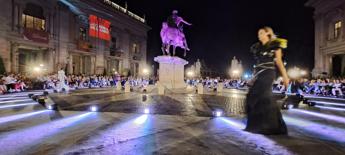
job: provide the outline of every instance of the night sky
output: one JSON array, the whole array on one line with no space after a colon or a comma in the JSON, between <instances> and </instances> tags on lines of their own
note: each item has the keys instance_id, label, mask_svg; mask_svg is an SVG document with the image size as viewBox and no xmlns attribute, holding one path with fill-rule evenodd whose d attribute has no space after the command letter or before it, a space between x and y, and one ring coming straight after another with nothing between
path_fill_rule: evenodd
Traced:
<instances>
[{"instance_id":1,"label":"night sky","mask_svg":"<svg viewBox=\"0 0 345 155\"><path fill-rule=\"evenodd\" d=\"M235 56L243 61L244 68L249 71L254 63L253 57L249 52L249 48L253 43L257 42L257 32L260 27L265 26L269 26L273 28L276 34L280 37L288 39L288 48L285 52L286 59L288 63L288 67L297 66L311 71L314 63L314 32L313 9L305 7L304 4L307 0L263 0L257 1L235 0L202 1L172 0L126 0L128 5L129 10L141 16L145 13L148 25L153 28L148 34L148 63L153 63L153 57L161 54L161 42L159 34L161 28L161 24L171 13L175 9L179 11L179 15L189 22L193 24L191 27L184 26L184 31L186 35L189 46L191 50L186 57L188 61L193 62L198 58L203 59L208 67L223 73L227 72L232 57ZM114 2L124 6L125 0L114 0ZM182 51L177 54L182 57Z\"/></svg>"}]
</instances>

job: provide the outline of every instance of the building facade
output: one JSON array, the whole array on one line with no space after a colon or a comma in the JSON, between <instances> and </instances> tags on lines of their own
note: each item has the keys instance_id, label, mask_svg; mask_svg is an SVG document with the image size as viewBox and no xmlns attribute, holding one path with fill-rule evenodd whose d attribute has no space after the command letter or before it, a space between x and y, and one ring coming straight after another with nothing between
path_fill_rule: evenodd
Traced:
<instances>
[{"instance_id":1,"label":"building facade","mask_svg":"<svg viewBox=\"0 0 345 155\"><path fill-rule=\"evenodd\" d=\"M313 76L318 76L327 74L333 76L345 76L345 30L344 26L345 18L345 0L310 0L304 5L314 8L315 38L315 63L313 71Z\"/></svg>"},{"instance_id":2,"label":"building facade","mask_svg":"<svg viewBox=\"0 0 345 155\"><path fill-rule=\"evenodd\" d=\"M147 33L150 28L146 23L145 19L133 13L113 2L109 0L0 0L0 22L0 54L7 72L20 73L29 73L34 69L38 67L47 73L56 73L59 69L64 68L68 74L112 74L116 72L125 74L129 73L134 76L140 75L140 70L146 65Z\"/></svg>"}]
</instances>

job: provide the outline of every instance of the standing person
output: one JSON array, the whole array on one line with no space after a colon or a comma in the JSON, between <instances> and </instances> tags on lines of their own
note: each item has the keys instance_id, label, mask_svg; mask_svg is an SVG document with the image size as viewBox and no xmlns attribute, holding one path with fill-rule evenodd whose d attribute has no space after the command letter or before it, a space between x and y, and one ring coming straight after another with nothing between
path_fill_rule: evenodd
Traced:
<instances>
[{"instance_id":1,"label":"standing person","mask_svg":"<svg viewBox=\"0 0 345 155\"><path fill-rule=\"evenodd\" d=\"M65 82L66 76L64 71L62 67L58 72L58 76L59 84L58 89L61 90L64 88L66 89L65 84Z\"/></svg>"},{"instance_id":2,"label":"standing person","mask_svg":"<svg viewBox=\"0 0 345 155\"><path fill-rule=\"evenodd\" d=\"M273 99L272 90L272 84L276 77L276 71L278 70L282 76L285 88L287 88L289 81L282 59L282 49L285 49L287 46L287 40L277 38L273 32L272 28L268 27L264 27L258 30L258 36L259 42L255 44L251 47L251 51L254 55L256 62L255 69L256 73L254 77L255 80L247 95L246 103L247 123L245 130L250 132L269 135L272 134L287 134L287 128L285 123L282 117L279 106Z\"/></svg>"}]
</instances>

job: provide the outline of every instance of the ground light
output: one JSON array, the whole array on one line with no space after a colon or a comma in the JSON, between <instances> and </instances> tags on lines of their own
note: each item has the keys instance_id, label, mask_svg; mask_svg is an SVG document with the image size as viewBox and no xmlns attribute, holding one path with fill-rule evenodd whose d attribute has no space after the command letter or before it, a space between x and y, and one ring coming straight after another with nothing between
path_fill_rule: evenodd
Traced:
<instances>
[{"instance_id":1,"label":"ground light","mask_svg":"<svg viewBox=\"0 0 345 155\"><path fill-rule=\"evenodd\" d=\"M213 114L215 117L219 117L223 116L223 112L219 110L217 110L213 112Z\"/></svg>"},{"instance_id":2,"label":"ground light","mask_svg":"<svg viewBox=\"0 0 345 155\"><path fill-rule=\"evenodd\" d=\"M144 114L149 114L150 112L149 108L145 108L144 110Z\"/></svg>"},{"instance_id":3,"label":"ground light","mask_svg":"<svg viewBox=\"0 0 345 155\"><path fill-rule=\"evenodd\" d=\"M47 109L50 110L57 110L57 105L55 104L51 104L53 105L47 105Z\"/></svg>"},{"instance_id":4,"label":"ground light","mask_svg":"<svg viewBox=\"0 0 345 155\"><path fill-rule=\"evenodd\" d=\"M95 112L98 110L97 106L91 106L90 109L90 111Z\"/></svg>"}]
</instances>

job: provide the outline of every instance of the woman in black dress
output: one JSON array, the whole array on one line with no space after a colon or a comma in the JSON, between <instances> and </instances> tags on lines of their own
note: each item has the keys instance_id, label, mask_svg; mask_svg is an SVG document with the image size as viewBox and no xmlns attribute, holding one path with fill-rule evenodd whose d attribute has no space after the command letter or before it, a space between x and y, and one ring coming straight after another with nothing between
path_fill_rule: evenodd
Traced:
<instances>
[{"instance_id":1,"label":"woman in black dress","mask_svg":"<svg viewBox=\"0 0 345 155\"><path fill-rule=\"evenodd\" d=\"M256 43L251 47L251 51L253 54L256 61L255 70L254 82L247 95L246 103L247 121L247 125L245 130L250 132L269 135L272 134L287 134L287 129L278 105L273 99L272 90L272 86L273 82L276 78L276 71L278 70L282 76L285 87L286 89L289 81L282 59L282 49L285 49L287 46L287 40L278 38L277 39L273 31L270 27L263 27L258 32L258 37L260 42Z\"/></svg>"}]
</instances>

